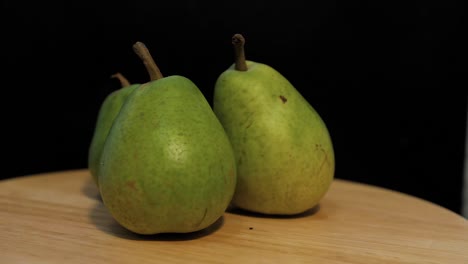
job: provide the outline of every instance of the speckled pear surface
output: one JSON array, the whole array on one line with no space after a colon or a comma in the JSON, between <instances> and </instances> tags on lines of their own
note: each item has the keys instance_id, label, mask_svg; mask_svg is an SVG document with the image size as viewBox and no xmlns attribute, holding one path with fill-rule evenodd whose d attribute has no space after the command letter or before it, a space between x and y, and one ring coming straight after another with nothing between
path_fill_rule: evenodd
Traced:
<instances>
[{"instance_id":1,"label":"speckled pear surface","mask_svg":"<svg viewBox=\"0 0 468 264\"><path fill-rule=\"evenodd\" d=\"M109 94L104 100L100 108L93 135L88 153L88 167L93 178L96 184L98 184L99 163L103 147L110 129L122 106L130 93L134 91L140 84L136 84L124 87Z\"/></svg>"},{"instance_id":2,"label":"speckled pear surface","mask_svg":"<svg viewBox=\"0 0 468 264\"><path fill-rule=\"evenodd\" d=\"M130 96L118 115L105 143L100 170L99 184L103 202L117 221L131 231L142 234L153 234L170 232L183 233L196 231L208 227L223 215L232 198L236 184L236 170L233 150L222 126L205 98L193 82L183 76L169 76L140 86Z\"/></svg>"},{"instance_id":3,"label":"speckled pear surface","mask_svg":"<svg viewBox=\"0 0 468 264\"><path fill-rule=\"evenodd\" d=\"M236 156L238 179L232 205L251 211L267 214L297 214L316 206L329 188L334 176L335 162L332 142L325 123L314 109L283 75L267 65L247 60L248 71L237 71L233 65L219 76L215 86L214 101L214 111L228 134Z\"/></svg>"}]
</instances>

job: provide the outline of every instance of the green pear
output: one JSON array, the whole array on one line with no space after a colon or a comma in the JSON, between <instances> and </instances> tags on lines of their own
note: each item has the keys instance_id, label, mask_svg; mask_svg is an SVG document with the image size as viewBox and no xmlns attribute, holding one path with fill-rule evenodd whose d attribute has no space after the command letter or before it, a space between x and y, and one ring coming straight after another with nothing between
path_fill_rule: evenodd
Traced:
<instances>
[{"instance_id":1,"label":"green pear","mask_svg":"<svg viewBox=\"0 0 468 264\"><path fill-rule=\"evenodd\" d=\"M233 38L236 55L236 62L219 76L215 85L213 107L215 113L225 129L234 150L237 164L237 186L232 202L233 206L258 213L276 215L291 215L303 212L316 206L327 191L334 177L335 163L332 141L325 123L316 111L284 76L270 66L257 62L245 60L243 35L237 34Z\"/></svg>"},{"instance_id":2,"label":"green pear","mask_svg":"<svg viewBox=\"0 0 468 264\"><path fill-rule=\"evenodd\" d=\"M111 93L105 98L99 110L97 119L94 131L88 151L88 168L96 184L98 184L98 179L97 181L99 167L99 163L103 147L111 127L123 104L129 95L140 84L135 84L131 85L125 77L118 72L110 77L117 78L123 87Z\"/></svg>"},{"instance_id":3,"label":"green pear","mask_svg":"<svg viewBox=\"0 0 468 264\"><path fill-rule=\"evenodd\" d=\"M211 225L223 215L233 196L236 184L236 171L234 154L228 138L223 128L203 94L193 82L185 77L176 75L163 77L153 60L150 53L143 43L137 42L134 46L135 51L143 61L150 74L151 81L136 88L123 106L112 127L105 143L102 155L99 179L99 187L104 204L117 222L129 230L139 234L178 233L186 233L201 230Z\"/></svg>"}]
</instances>

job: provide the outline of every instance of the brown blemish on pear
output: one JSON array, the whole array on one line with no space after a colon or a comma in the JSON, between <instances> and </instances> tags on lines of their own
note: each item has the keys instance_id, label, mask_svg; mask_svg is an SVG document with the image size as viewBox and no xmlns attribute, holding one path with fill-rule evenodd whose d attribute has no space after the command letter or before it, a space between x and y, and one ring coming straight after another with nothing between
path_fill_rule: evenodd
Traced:
<instances>
[{"instance_id":1,"label":"brown blemish on pear","mask_svg":"<svg viewBox=\"0 0 468 264\"><path fill-rule=\"evenodd\" d=\"M286 103L287 102L287 98L282 95L279 96L279 98L283 101L281 102Z\"/></svg>"}]
</instances>

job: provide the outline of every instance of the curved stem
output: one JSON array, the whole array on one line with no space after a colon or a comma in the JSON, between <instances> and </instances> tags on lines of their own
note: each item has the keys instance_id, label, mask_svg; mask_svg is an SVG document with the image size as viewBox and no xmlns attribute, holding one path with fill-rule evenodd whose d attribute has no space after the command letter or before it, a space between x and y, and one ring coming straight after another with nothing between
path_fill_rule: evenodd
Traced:
<instances>
[{"instance_id":1,"label":"curved stem","mask_svg":"<svg viewBox=\"0 0 468 264\"><path fill-rule=\"evenodd\" d=\"M143 62L149 74L151 81L157 80L163 78L163 76L158 67L154 61L149 51L145 45L141 42L136 42L133 46L134 51L140 58Z\"/></svg>"},{"instance_id":2,"label":"curved stem","mask_svg":"<svg viewBox=\"0 0 468 264\"><path fill-rule=\"evenodd\" d=\"M131 85L130 82L120 73L118 72L116 73L112 75L111 74L111 78L115 78L119 80L121 84L121 88L126 87Z\"/></svg>"},{"instance_id":3,"label":"curved stem","mask_svg":"<svg viewBox=\"0 0 468 264\"><path fill-rule=\"evenodd\" d=\"M235 55L235 69L239 71L247 71L248 69L246 62L244 49L245 41L244 37L240 34L235 34L232 38L232 43L234 47Z\"/></svg>"}]
</instances>

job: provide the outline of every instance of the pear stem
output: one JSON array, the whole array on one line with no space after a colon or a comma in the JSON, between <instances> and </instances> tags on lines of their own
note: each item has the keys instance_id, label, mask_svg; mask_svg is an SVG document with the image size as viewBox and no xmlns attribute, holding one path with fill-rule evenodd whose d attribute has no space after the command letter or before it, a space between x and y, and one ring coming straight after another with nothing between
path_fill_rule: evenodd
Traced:
<instances>
[{"instance_id":1,"label":"pear stem","mask_svg":"<svg viewBox=\"0 0 468 264\"><path fill-rule=\"evenodd\" d=\"M111 74L111 78L115 78L119 80L121 84L121 88L126 87L131 85L130 82L120 73L118 72L116 73L112 75Z\"/></svg>"},{"instance_id":2,"label":"pear stem","mask_svg":"<svg viewBox=\"0 0 468 264\"><path fill-rule=\"evenodd\" d=\"M235 55L235 69L239 71L247 71L248 69L246 62L244 47L245 43L245 38L240 34L235 34L232 38L232 43L234 47Z\"/></svg>"},{"instance_id":3,"label":"pear stem","mask_svg":"<svg viewBox=\"0 0 468 264\"><path fill-rule=\"evenodd\" d=\"M151 81L157 80L163 78L163 76L151 55L145 44L141 42L136 42L133 46L133 48L134 52L138 55L143 62L149 74Z\"/></svg>"}]
</instances>

